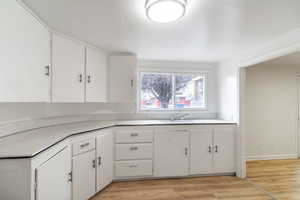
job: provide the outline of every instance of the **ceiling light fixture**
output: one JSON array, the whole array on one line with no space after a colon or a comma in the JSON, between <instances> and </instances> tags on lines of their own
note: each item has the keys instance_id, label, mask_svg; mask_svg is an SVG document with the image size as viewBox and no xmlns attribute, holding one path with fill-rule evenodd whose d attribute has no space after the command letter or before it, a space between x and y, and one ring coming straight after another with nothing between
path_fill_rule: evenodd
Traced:
<instances>
[{"instance_id":1,"label":"ceiling light fixture","mask_svg":"<svg viewBox=\"0 0 300 200\"><path fill-rule=\"evenodd\" d=\"M145 5L147 17L152 21L160 23L167 23L176 21L180 19L185 15L187 3L187 0L147 0Z\"/></svg>"}]
</instances>

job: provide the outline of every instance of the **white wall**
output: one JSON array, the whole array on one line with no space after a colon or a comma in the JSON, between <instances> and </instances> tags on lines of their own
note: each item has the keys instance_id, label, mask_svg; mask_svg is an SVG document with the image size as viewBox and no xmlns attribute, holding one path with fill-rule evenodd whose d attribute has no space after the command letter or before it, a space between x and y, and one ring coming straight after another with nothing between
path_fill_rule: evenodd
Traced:
<instances>
[{"instance_id":1,"label":"white wall","mask_svg":"<svg viewBox=\"0 0 300 200\"><path fill-rule=\"evenodd\" d=\"M217 81L218 97L217 101L218 107L218 117L221 119L228 120L232 120L238 122L239 118L238 107L238 98L239 90L238 92L239 82L239 68L234 64L225 64L218 66L217 75Z\"/></svg>"},{"instance_id":2,"label":"white wall","mask_svg":"<svg viewBox=\"0 0 300 200\"><path fill-rule=\"evenodd\" d=\"M247 159L262 159L285 158L296 157L297 153L296 138L297 140L297 111L298 107L297 98L297 88L298 88L296 75L300 70L300 65L289 65L265 63L246 68L246 79L245 118L246 151Z\"/></svg>"},{"instance_id":3,"label":"white wall","mask_svg":"<svg viewBox=\"0 0 300 200\"><path fill-rule=\"evenodd\" d=\"M132 104L120 104L98 103L87 103L83 104L79 103L59 103L55 104L43 103L0 103L0 137L24 130L29 129L51 125L65 123L80 121L101 119L102 120L111 120L119 118L125 118L130 115L134 113L135 106Z\"/></svg>"}]
</instances>

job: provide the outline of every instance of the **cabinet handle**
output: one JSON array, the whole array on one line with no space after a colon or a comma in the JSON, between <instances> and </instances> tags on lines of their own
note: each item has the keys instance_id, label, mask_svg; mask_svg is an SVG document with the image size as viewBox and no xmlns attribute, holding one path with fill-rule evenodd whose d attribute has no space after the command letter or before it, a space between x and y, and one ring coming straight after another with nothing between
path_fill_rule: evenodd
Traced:
<instances>
[{"instance_id":1,"label":"cabinet handle","mask_svg":"<svg viewBox=\"0 0 300 200\"><path fill-rule=\"evenodd\" d=\"M208 152L211 153L212 153L212 147L210 145L208 148Z\"/></svg>"},{"instance_id":2,"label":"cabinet handle","mask_svg":"<svg viewBox=\"0 0 300 200\"><path fill-rule=\"evenodd\" d=\"M132 78L131 80L131 87L135 86L134 85L134 82Z\"/></svg>"},{"instance_id":3,"label":"cabinet handle","mask_svg":"<svg viewBox=\"0 0 300 200\"><path fill-rule=\"evenodd\" d=\"M81 73L79 76L79 82L81 83L83 80L83 75Z\"/></svg>"},{"instance_id":4,"label":"cabinet handle","mask_svg":"<svg viewBox=\"0 0 300 200\"><path fill-rule=\"evenodd\" d=\"M138 147L130 147L130 150L133 151L134 150L138 150Z\"/></svg>"},{"instance_id":5,"label":"cabinet handle","mask_svg":"<svg viewBox=\"0 0 300 200\"><path fill-rule=\"evenodd\" d=\"M129 136L133 137L137 137L138 135L138 133L133 133Z\"/></svg>"},{"instance_id":6,"label":"cabinet handle","mask_svg":"<svg viewBox=\"0 0 300 200\"><path fill-rule=\"evenodd\" d=\"M98 157L98 163L99 167L102 163L101 160L102 162L102 158L100 157Z\"/></svg>"},{"instance_id":7,"label":"cabinet handle","mask_svg":"<svg viewBox=\"0 0 300 200\"><path fill-rule=\"evenodd\" d=\"M134 165L130 165L129 168L135 168L139 166L136 164Z\"/></svg>"},{"instance_id":8,"label":"cabinet handle","mask_svg":"<svg viewBox=\"0 0 300 200\"><path fill-rule=\"evenodd\" d=\"M90 143L88 142L79 146L81 147L79 148L83 148L90 145Z\"/></svg>"},{"instance_id":9,"label":"cabinet handle","mask_svg":"<svg viewBox=\"0 0 300 200\"><path fill-rule=\"evenodd\" d=\"M68 177L68 182L72 182L72 178L73 180L72 175L72 171L68 173L69 179Z\"/></svg>"},{"instance_id":10,"label":"cabinet handle","mask_svg":"<svg viewBox=\"0 0 300 200\"><path fill-rule=\"evenodd\" d=\"M46 76L50 76L50 66L46 66L45 68L46 70L45 74Z\"/></svg>"},{"instance_id":11,"label":"cabinet handle","mask_svg":"<svg viewBox=\"0 0 300 200\"><path fill-rule=\"evenodd\" d=\"M96 160L93 160L92 163L93 168L96 168Z\"/></svg>"},{"instance_id":12,"label":"cabinet handle","mask_svg":"<svg viewBox=\"0 0 300 200\"><path fill-rule=\"evenodd\" d=\"M88 75L87 78L87 82L90 83L91 83L91 75Z\"/></svg>"},{"instance_id":13,"label":"cabinet handle","mask_svg":"<svg viewBox=\"0 0 300 200\"><path fill-rule=\"evenodd\" d=\"M185 151L185 155L188 155L188 148L186 146Z\"/></svg>"},{"instance_id":14,"label":"cabinet handle","mask_svg":"<svg viewBox=\"0 0 300 200\"><path fill-rule=\"evenodd\" d=\"M215 153L218 153L218 145L216 145L215 148Z\"/></svg>"}]
</instances>

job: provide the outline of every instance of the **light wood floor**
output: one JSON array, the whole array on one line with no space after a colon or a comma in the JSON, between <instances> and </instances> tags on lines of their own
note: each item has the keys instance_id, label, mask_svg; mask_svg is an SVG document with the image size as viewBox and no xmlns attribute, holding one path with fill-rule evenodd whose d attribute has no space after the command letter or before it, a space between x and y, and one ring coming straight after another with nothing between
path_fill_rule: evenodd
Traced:
<instances>
[{"instance_id":1,"label":"light wood floor","mask_svg":"<svg viewBox=\"0 0 300 200\"><path fill-rule=\"evenodd\" d=\"M296 160L283 160L261 161L255 161L247 163L247 170L248 180L254 183L268 192L278 199L285 200L300 200L300 159Z\"/></svg>"},{"instance_id":2,"label":"light wood floor","mask_svg":"<svg viewBox=\"0 0 300 200\"><path fill-rule=\"evenodd\" d=\"M92 200L220 200L270 200L274 199L291 200L300 200L300 160L275 160L273 161L255 161L247 163L248 178L244 180L234 177L229 177L225 176L219 177L205 177L197 178L175 179L140 181L113 183L103 191L93 198Z\"/></svg>"}]
</instances>

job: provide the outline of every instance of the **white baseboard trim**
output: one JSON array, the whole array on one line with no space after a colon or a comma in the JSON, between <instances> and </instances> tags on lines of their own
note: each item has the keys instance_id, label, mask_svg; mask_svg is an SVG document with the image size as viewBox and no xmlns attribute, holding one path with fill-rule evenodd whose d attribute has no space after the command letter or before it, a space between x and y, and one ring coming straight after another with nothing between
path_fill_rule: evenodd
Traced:
<instances>
[{"instance_id":1,"label":"white baseboard trim","mask_svg":"<svg viewBox=\"0 0 300 200\"><path fill-rule=\"evenodd\" d=\"M279 155L267 155L251 156L247 156L247 161L265 160L269 160L284 159L297 159L298 157L298 155L296 154L283 154Z\"/></svg>"}]
</instances>

